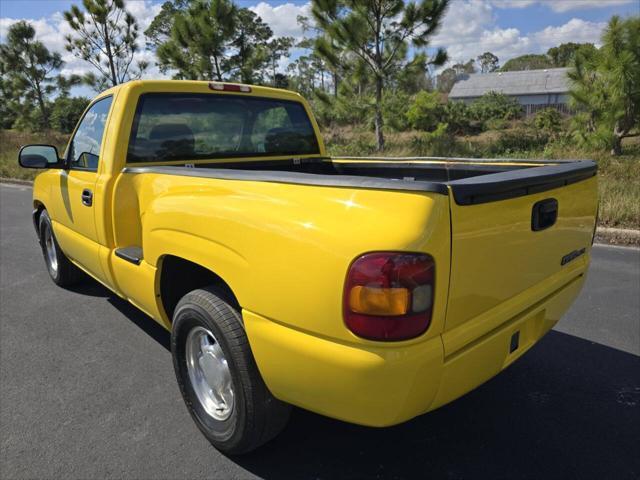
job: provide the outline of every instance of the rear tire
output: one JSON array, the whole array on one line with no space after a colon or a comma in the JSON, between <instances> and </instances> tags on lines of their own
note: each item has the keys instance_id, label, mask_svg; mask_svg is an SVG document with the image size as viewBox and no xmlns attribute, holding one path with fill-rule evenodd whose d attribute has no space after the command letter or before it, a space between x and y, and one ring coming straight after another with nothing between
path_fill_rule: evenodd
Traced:
<instances>
[{"instance_id":1,"label":"rear tire","mask_svg":"<svg viewBox=\"0 0 640 480\"><path fill-rule=\"evenodd\" d=\"M222 291L213 286L193 291L184 296L177 305L173 316L171 345L174 367L179 387L188 410L198 427L214 447L227 454L243 454L251 451L275 437L287 424L291 407L273 397L261 377L252 354L239 312L226 301Z\"/></svg>"},{"instance_id":2,"label":"rear tire","mask_svg":"<svg viewBox=\"0 0 640 480\"><path fill-rule=\"evenodd\" d=\"M39 218L39 224L40 242L47 269L52 279L58 286L65 287L72 286L85 278L84 273L69 260L62 251L55 236L50 218L47 211L43 210Z\"/></svg>"}]
</instances>

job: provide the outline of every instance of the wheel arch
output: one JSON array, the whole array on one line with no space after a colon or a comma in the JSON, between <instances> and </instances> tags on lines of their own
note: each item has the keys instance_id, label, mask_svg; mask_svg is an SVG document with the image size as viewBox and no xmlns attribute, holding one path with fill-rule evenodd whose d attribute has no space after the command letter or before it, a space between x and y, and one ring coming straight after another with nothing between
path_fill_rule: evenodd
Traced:
<instances>
[{"instance_id":1,"label":"wheel arch","mask_svg":"<svg viewBox=\"0 0 640 480\"><path fill-rule=\"evenodd\" d=\"M43 211L46 210L46 206L40 200L34 199L33 202L33 207L32 218L34 226L38 238L40 241L40 230L39 225L40 217Z\"/></svg>"},{"instance_id":2,"label":"wheel arch","mask_svg":"<svg viewBox=\"0 0 640 480\"><path fill-rule=\"evenodd\" d=\"M156 286L156 292L169 324L172 322L173 313L177 304L184 295L196 289L214 285L218 288L222 297L233 307L240 311L241 306L236 294L227 281L220 275L209 268L182 256L170 254L164 254L158 258L158 262Z\"/></svg>"}]
</instances>

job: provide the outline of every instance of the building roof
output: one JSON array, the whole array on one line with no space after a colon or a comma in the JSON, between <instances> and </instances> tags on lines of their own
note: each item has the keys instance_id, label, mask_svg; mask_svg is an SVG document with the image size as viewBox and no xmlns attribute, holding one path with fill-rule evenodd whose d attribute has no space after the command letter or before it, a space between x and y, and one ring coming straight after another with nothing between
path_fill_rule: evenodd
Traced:
<instances>
[{"instance_id":1,"label":"building roof","mask_svg":"<svg viewBox=\"0 0 640 480\"><path fill-rule=\"evenodd\" d=\"M454 85L448 98L462 98L479 97L490 91L494 91L509 95L528 95L558 93L567 93L569 89L569 80L567 76L568 68L557 68L553 69L535 70L462 75Z\"/></svg>"}]
</instances>

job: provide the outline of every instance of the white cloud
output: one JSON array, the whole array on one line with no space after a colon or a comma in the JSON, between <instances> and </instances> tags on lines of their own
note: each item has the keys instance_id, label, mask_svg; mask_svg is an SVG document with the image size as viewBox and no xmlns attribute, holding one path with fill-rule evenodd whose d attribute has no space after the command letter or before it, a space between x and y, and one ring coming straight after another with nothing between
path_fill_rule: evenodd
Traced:
<instances>
[{"instance_id":1,"label":"white cloud","mask_svg":"<svg viewBox=\"0 0 640 480\"><path fill-rule=\"evenodd\" d=\"M483 46L478 53L478 55L487 51L498 52L503 58L516 56L530 51L533 46L531 39L527 36L523 36L519 30L515 28L502 29L500 28L494 28L496 29L483 31L479 44Z\"/></svg>"},{"instance_id":2,"label":"white cloud","mask_svg":"<svg viewBox=\"0 0 640 480\"><path fill-rule=\"evenodd\" d=\"M546 2L553 11L558 12L564 12L572 10L577 10L595 8L604 8L629 4L638 0L558 0L550 2Z\"/></svg>"},{"instance_id":3,"label":"white cloud","mask_svg":"<svg viewBox=\"0 0 640 480\"><path fill-rule=\"evenodd\" d=\"M442 27L434 39L434 43L440 45L446 45L452 42L458 42L463 43L476 39L486 26L495 22L492 7L488 2L477 0L451 2L451 3L443 21Z\"/></svg>"},{"instance_id":4,"label":"white cloud","mask_svg":"<svg viewBox=\"0 0 640 480\"><path fill-rule=\"evenodd\" d=\"M539 0L492 0L492 4L499 8L525 8L534 4Z\"/></svg>"},{"instance_id":5,"label":"white cloud","mask_svg":"<svg viewBox=\"0 0 640 480\"><path fill-rule=\"evenodd\" d=\"M629 4L638 0L492 0L492 4L499 8L524 8L536 4L543 5L550 8L555 12L565 12L573 10L581 10L595 8L604 8Z\"/></svg>"},{"instance_id":6,"label":"white cloud","mask_svg":"<svg viewBox=\"0 0 640 480\"><path fill-rule=\"evenodd\" d=\"M537 32L523 33L518 28L502 28L497 25L493 6L504 6L508 3L518 7L524 4L531 5L534 0L495 0L490 3L477 0L461 0L452 3L445 17L441 31L434 38L431 45L435 47L444 47L448 52L451 64L466 61L488 51L498 56L502 65L510 58L528 53L544 53L550 48L566 42L582 43L587 42L598 44L605 23L592 22L574 18L562 25L548 27ZM584 0L573 0L578 3Z\"/></svg>"},{"instance_id":7,"label":"white cloud","mask_svg":"<svg viewBox=\"0 0 640 480\"><path fill-rule=\"evenodd\" d=\"M161 9L161 3L152 4L149 0L143 1L127 1L125 6L127 11L132 14L137 21L139 26L139 30L142 34L146 30Z\"/></svg>"},{"instance_id":8,"label":"white cloud","mask_svg":"<svg viewBox=\"0 0 640 480\"><path fill-rule=\"evenodd\" d=\"M496 26L496 20L491 3L478 0L453 1L444 19L442 27L431 43L432 46L446 48L451 63L464 62L489 50L501 58L515 56L525 52L531 48L531 41L527 36L523 36L517 28L500 28Z\"/></svg>"},{"instance_id":9,"label":"white cloud","mask_svg":"<svg viewBox=\"0 0 640 480\"><path fill-rule=\"evenodd\" d=\"M592 43L599 45L601 33L606 26L606 22L591 22L576 18L573 18L563 25L556 27L550 26L538 32L534 35L538 46L546 51L547 49L560 44L568 42L583 43Z\"/></svg>"},{"instance_id":10,"label":"white cloud","mask_svg":"<svg viewBox=\"0 0 640 480\"><path fill-rule=\"evenodd\" d=\"M265 2L261 2L256 5L248 8L259 16L266 23L270 26L273 31L275 36L286 36L293 37L297 40L301 40L304 35L303 30L296 20L298 15L310 17L310 2L303 5L295 5L291 3L286 3L275 7Z\"/></svg>"}]
</instances>

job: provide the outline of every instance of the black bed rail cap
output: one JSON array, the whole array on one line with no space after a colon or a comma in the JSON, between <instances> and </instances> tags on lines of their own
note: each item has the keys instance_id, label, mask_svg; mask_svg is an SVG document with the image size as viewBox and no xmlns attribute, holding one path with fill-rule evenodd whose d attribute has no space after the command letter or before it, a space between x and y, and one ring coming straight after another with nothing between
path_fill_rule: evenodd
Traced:
<instances>
[{"instance_id":1,"label":"black bed rail cap","mask_svg":"<svg viewBox=\"0 0 640 480\"><path fill-rule=\"evenodd\" d=\"M590 160L578 160L537 167L526 168L450 181L446 183L452 191L455 202L459 205L471 205L513 198L549 190L587 179L597 174L597 164Z\"/></svg>"}]
</instances>

